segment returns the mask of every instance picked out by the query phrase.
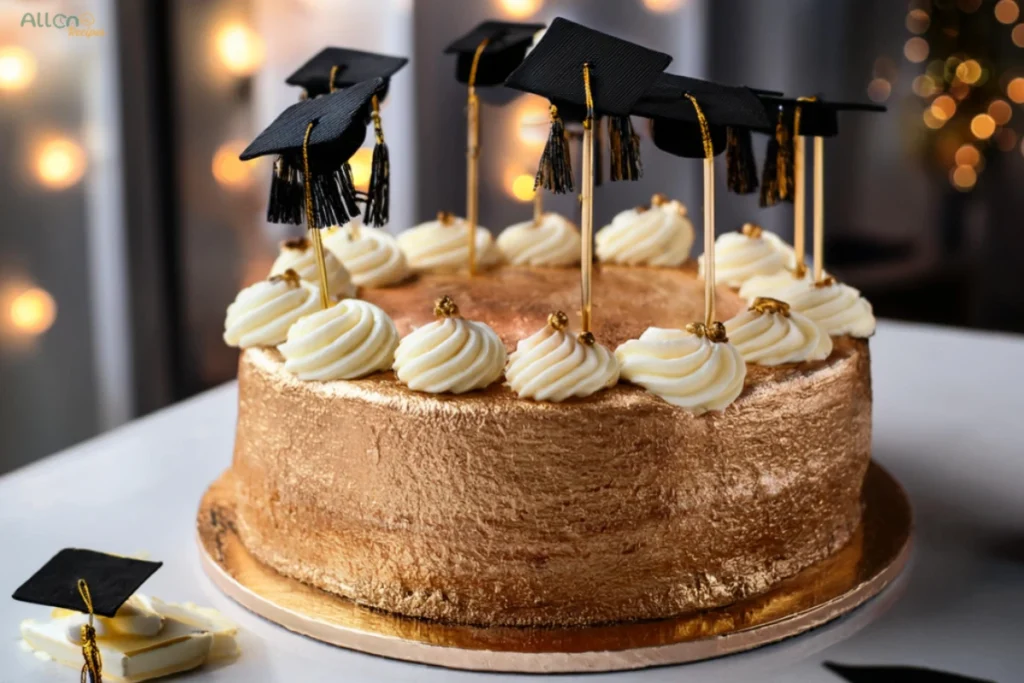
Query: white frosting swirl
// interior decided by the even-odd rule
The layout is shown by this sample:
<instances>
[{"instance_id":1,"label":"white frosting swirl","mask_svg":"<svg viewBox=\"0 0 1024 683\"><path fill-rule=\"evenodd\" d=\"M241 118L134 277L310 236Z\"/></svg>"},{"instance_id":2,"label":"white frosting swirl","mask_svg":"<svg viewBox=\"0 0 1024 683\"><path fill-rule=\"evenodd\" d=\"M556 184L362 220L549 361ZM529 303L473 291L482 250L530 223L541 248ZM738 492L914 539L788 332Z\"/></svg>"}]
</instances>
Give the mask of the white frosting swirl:
<instances>
[{"instance_id":1,"label":"white frosting swirl","mask_svg":"<svg viewBox=\"0 0 1024 683\"><path fill-rule=\"evenodd\" d=\"M775 274L785 267L785 256L771 242L763 237L763 233L728 232L721 235L715 240L715 276L716 284L725 284L731 287L737 288L754 276ZM699 257L699 274L703 278L705 266L705 254Z\"/></svg>"},{"instance_id":2,"label":"white frosting swirl","mask_svg":"<svg viewBox=\"0 0 1024 683\"><path fill-rule=\"evenodd\" d=\"M781 292L779 298L787 302L793 311L801 313L819 325L831 336L846 335L863 338L869 337L875 332L876 322L870 302L862 296L858 290L847 285L829 280L830 284L815 284L808 281L797 282L788 289Z\"/></svg>"},{"instance_id":3,"label":"white frosting swirl","mask_svg":"<svg viewBox=\"0 0 1024 683\"><path fill-rule=\"evenodd\" d=\"M302 318L290 328L286 342L277 347L285 359L285 369L303 380L347 380L359 378L391 367L399 339L398 331L390 317L376 305L357 299L343 299L335 305Z\"/></svg>"},{"instance_id":4,"label":"white frosting swirl","mask_svg":"<svg viewBox=\"0 0 1024 683\"><path fill-rule=\"evenodd\" d=\"M529 337L518 342L516 350L511 355L505 373L508 384L519 397L543 401L560 402L571 397L586 397L602 389L613 386L619 380L619 365L614 355L603 345L581 343L576 337L562 329L558 329L549 324Z\"/></svg>"},{"instance_id":5,"label":"white frosting swirl","mask_svg":"<svg viewBox=\"0 0 1024 683\"><path fill-rule=\"evenodd\" d=\"M515 265L546 266L569 266L579 263L581 251L581 236L575 225L563 216L553 213L544 213L536 226L532 220L511 225L502 232L497 239L497 246L508 263Z\"/></svg>"},{"instance_id":6,"label":"white frosting swirl","mask_svg":"<svg viewBox=\"0 0 1024 683\"><path fill-rule=\"evenodd\" d=\"M314 249L307 239L304 238L282 242L279 255L271 267L270 276L281 274L290 269L298 273L301 279L319 286L319 272ZM356 288L348 271L338 258L329 251L325 250L324 259L330 296L355 297Z\"/></svg>"},{"instance_id":7,"label":"white frosting swirl","mask_svg":"<svg viewBox=\"0 0 1024 683\"><path fill-rule=\"evenodd\" d=\"M600 261L629 265L678 266L688 259L694 239L694 229L686 214L686 208L678 201L667 201L656 195L649 208L640 207L623 211L616 215L611 223L598 231L595 237L597 254Z\"/></svg>"},{"instance_id":8,"label":"white frosting swirl","mask_svg":"<svg viewBox=\"0 0 1024 683\"><path fill-rule=\"evenodd\" d=\"M798 312L790 310L788 304L770 299L757 300L754 306L725 322L730 343L735 347L746 362L767 366L773 366L788 363L823 360L831 353L833 344L829 335L813 321Z\"/></svg>"},{"instance_id":9,"label":"white frosting swirl","mask_svg":"<svg viewBox=\"0 0 1024 683\"><path fill-rule=\"evenodd\" d=\"M383 230L359 225L358 230L358 237L353 239L353 223L357 218L343 227L334 227L327 230L324 237L324 245L345 267L350 273L354 284L358 286L371 287L384 287L402 282L410 276L411 272L405 258L394 237Z\"/></svg>"},{"instance_id":10,"label":"white frosting swirl","mask_svg":"<svg viewBox=\"0 0 1024 683\"><path fill-rule=\"evenodd\" d=\"M801 282L790 269L783 269L771 275L757 275L745 281L739 288L739 295L748 302L752 304L757 297L768 297L787 301L782 294ZM802 279L806 283L810 283L812 278L809 268Z\"/></svg>"},{"instance_id":11,"label":"white frosting swirl","mask_svg":"<svg viewBox=\"0 0 1024 683\"><path fill-rule=\"evenodd\" d=\"M411 389L428 393L463 393L488 386L501 376L507 356L504 346L497 334L486 324L457 317L457 308L453 313L413 331L402 339L395 353L394 367L398 379Z\"/></svg>"},{"instance_id":12,"label":"white frosting swirl","mask_svg":"<svg viewBox=\"0 0 1024 683\"><path fill-rule=\"evenodd\" d=\"M715 342L683 330L650 327L636 340L629 340L617 348L615 353L620 362L623 378L644 388L668 402L698 415L711 411L722 411L742 393L746 372L746 365L736 348L728 342Z\"/></svg>"},{"instance_id":13,"label":"white frosting swirl","mask_svg":"<svg viewBox=\"0 0 1024 683\"><path fill-rule=\"evenodd\" d=\"M467 222L463 218L446 215L433 221L426 222L402 232L397 238L397 242L412 269L419 271L452 272L468 268ZM487 229L478 225L476 230L475 255L477 268L485 268L496 263L499 257L493 238Z\"/></svg>"},{"instance_id":14,"label":"white frosting swirl","mask_svg":"<svg viewBox=\"0 0 1024 683\"><path fill-rule=\"evenodd\" d=\"M320 308L320 289L309 282L288 278L287 274L256 283L242 290L228 307L225 323L224 341L230 346L245 348L260 346L274 346L286 340L289 328L301 317L314 312Z\"/></svg>"},{"instance_id":15,"label":"white frosting swirl","mask_svg":"<svg viewBox=\"0 0 1024 683\"><path fill-rule=\"evenodd\" d=\"M795 251L792 245L786 242L776 234L769 231L763 231L761 237L777 250L781 254L783 258L785 268L793 269L796 265L796 256Z\"/></svg>"}]
</instances>

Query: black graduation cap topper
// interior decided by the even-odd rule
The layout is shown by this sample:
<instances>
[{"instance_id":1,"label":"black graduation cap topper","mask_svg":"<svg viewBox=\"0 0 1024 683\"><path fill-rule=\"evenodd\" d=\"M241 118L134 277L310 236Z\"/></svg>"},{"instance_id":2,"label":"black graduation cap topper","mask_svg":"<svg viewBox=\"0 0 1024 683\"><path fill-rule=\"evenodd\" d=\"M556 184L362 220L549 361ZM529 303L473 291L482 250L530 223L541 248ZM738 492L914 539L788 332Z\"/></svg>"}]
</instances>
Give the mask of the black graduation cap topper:
<instances>
[{"instance_id":1,"label":"black graduation cap topper","mask_svg":"<svg viewBox=\"0 0 1024 683\"><path fill-rule=\"evenodd\" d=\"M13 600L88 613L90 608L85 603L78 587L79 580L85 580L92 602L92 611L99 616L114 617L118 609L161 567L162 563L123 557L82 549L64 549L59 552L13 593Z\"/></svg>"},{"instance_id":2,"label":"black graduation cap topper","mask_svg":"<svg viewBox=\"0 0 1024 683\"><path fill-rule=\"evenodd\" d=\"M470 84L471 74L474 86L490 86L502 84L510 73L521 63L536 33L544 28L544 24L485 21L447 46L444 54L457 54L456 77L460 83ZM476 73L472 75L474 58L477 62ZM477 59L478 49L480 53Z\"/></svg>"},{"instance_id":3,"label":"black graduation cap topper","mask_svg":"<svg viewBox=\"0 0 1024 683\"><path fill-rule=\"evenodd\" d=\"M566 137L558 108L567 106L585 112L584 126L600 115L609 117L608 133L611 150L611 180L636 180L642 173L639 152L639 138L633 130L629 117L635 104L653 84L672 60L670 56L583 26L562 18L557 18L515 71L505 81L509 87L543 96L551 101L552 127L537 178L537 185L557 193L573 191L573 182Z\"/></svg>"},{"instance_id":4,"label":"black graduation cap topper","mask_svg":"<svg viewBox=\"0 0 1024 683\"><path fill-rule=\"evenodd\" d=\"M408 63L408 58L380 54L345 48L327 47L320 51L286 79L287 84L302 87L311 98L351 86L364 81L376 78L383 78L387 81ZM383 100L387 92L382 92L379 99Z\"/></svg>"}]
</instances>

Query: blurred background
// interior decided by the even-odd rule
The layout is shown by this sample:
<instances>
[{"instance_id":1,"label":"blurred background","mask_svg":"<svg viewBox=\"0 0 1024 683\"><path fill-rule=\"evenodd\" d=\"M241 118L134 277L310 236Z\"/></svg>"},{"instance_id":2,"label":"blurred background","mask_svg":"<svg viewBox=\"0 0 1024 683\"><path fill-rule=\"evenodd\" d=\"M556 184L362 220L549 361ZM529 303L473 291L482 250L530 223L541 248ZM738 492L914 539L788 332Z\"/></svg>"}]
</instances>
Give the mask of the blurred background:
<instances>
[{"instance_id":1,"label":"blurred background","mask_svg":"<svg viewBox=\"0 0 1024 683\"><path fill-rule=\"evenodd\" d=\"M446 43L485 18L546 21L560 15L675 55L671 72L787 92L886 103L888 115L846 115L827 147L826 261L832 271L864 292L882 317L1024 332L1024 142L1024 16L1015 0L474 0L0 0L0 473L233 378L237 355L220 341L225 307L241 287L266 276L278 241L295 232L263 220L270 170L265 162L242 163L236 158L248 141L299 95L283 78L326 44L409 56L412 64L395 76L384 112L393 170L391 231L396 233L445 209L461 213L464 206L464 88L455 81L453 58L441 54ZM484 94L481 223L495 232L531 214L532 174L546 135L546 103L536 97ZM678 197L700 215L700 164L660 154L645 140L643 181L602 185L596 196L595 220L600 227L619 210L646 202L655 191ZM790 239L791 206L759 210L756 198L721 194L717 208L720 232L752 220ZM352 160L358 184L369 178L369 146ZM573 197L557 197L545 205L573 217L578 213ZM755 136L759 157L767 139Z\"/></svg>"}]
</instances>

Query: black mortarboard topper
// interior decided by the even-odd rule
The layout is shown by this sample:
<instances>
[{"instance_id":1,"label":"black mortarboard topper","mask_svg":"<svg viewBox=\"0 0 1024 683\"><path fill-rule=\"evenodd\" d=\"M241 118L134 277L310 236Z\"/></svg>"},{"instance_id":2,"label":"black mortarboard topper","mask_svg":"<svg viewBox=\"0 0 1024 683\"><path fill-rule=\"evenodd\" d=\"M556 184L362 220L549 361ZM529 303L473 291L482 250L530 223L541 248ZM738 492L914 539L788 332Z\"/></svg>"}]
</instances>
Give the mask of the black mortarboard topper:
<instances>
[{"instance_id":1,"label":"black mortarboard topper","mask_svg":"<svg viewBox=\"0 0 1024 683\"><path fill-rule=\"evenodd\" d=\"M611 150L611 180L635 180L643 173L639 153L639 138L634 131L629 117L635 104L655 82L671 60L670 56L588 28L562 18L556 18L538 43L506 81L507 86L545 97L551 101L552 127L537 176L537 185L557 193L572 191L573 183L567 142L558 107L569 107L577 113L585 113L584 126L592 128L594 117L608 116L608 134Z\"/></svg>"},{"instance_id":2,"label":"black mortarboard topper","mask_svg":"<svg viewBox=\"0 0 1024 683\"><path fill-rule=\"evenodd\" d=\"M408 58L385 55L345 48L326 47L310 59L286 79L287 84L302 87L311 98L349 87L361 82L377 78L389 79L408 63ZM387 92L383 92L379 96L382 101Z\"/></svg>"},{"instance_id":3,"label":"black mortarboard topper","mask_svg":"<svg viewBox=\"0 0 1024 683\"><path fill-rule=\"evenodd\" d=\"M954 673L949 673L932 669L907 666L859 666L844 665L825 661L824 667L851 683L874 683L884 681L890 681L896 683L995 683L988 679L981 679Z\"/></svg>"},{"instance_id":4,"label":"black mortarboard topper","mask_svg":"<svg viewBox=\"0 0 1024 683\"><path fill-rule=\"evenodd\" d=\"M102 676L102 664L93 619L95 615L114 617L121 606L161 567L162 563L129 558L81 549L63 549L14 592L13 599L24 602L77 611L90 615L88 623L82 627L82 650L84 661L81 680L100 683Z\"/></svg>"},{"instance_id":5,"label":"black mortarboard topper","mask_svg":"<svg viewBox=\"0 0 1024 683\"><path fill-rule=\"evenodd\" d=\"M456 77L460 83L478 86L490 86L502 84L508 76L522 61L536 33L544 28L544 24L485 21L466 34L452 42L445 50L445 54L457 54ZM474 61L477 61L476 72L472 74Z\"/></svg>"}]
</instances>

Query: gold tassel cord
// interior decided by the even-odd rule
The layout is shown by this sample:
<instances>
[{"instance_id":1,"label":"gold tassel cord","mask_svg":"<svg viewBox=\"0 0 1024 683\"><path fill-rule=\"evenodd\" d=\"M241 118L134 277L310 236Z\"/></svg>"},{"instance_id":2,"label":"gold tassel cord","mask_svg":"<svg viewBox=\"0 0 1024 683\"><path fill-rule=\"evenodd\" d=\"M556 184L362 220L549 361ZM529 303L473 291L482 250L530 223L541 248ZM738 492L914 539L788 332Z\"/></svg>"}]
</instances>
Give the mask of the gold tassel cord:
<instances>
[{"instance_id":1,"label":"gold tassel cord","mask_svg":"<svg viewBox=\"0 0 1024 683\"><path fill-rule=\"evenodd\" d=\"M694 107L701 133L705 156L704 163L704 233L705 251L704 255L705 301L705 316L704 325L707 336L714 341L720 336L718 328L715 324L716 313L715 268L715 222L714 151L708 122L696 98L688 93L684 94Z\"/></svg>"},{"instance_id":2,"label":"gold tassel cord","mask_svg":"<svg viewBox=\"0 0 1024 683\"><path fill-rule=\"evenodd\" d=\"M490 40L485 38L476 48L470 70L468 81L467 116L467 186L466 208L468 259L468 271L471 276L475 274L476 266L475 241L478 219L478 198L479 186L478 167L480 127L479 122L479 101L475 88L476 77L480 59Z\"/></svg>"},{"instance_id":3,"label":"gold tassel cord","mask_svg":"<svg viewBox=\"0 0 1024 683\"><path fill-rule=\"evenodd\" d=\"M584 63L582 68L586 105L586 116L583 123L582 156L582 173L580 198L581 206L581 329L579 340L587 344L594 344L594 336L591 330L592 322L592 290L593 246L593 199L594 177L593 159L594 155L594 105L591 87L589 63Z\"/></svg>"},{"instance_id":4,"label":"gold tassel cord","mask_svg":"<svg viewBox=\"0 0 1024 683\"><path fill-rule=\"evenodd\" d=\"M97 643L94 622L95 614L90 591L86 579L79 579L77 583L77 589L88 612L88 623L81 626L82 653L85 660L80 675L80 683L102 683L102 657Z\"/></svg>"},{"instance_id":5,"label":"gold tassel cord","mask_svg":"<svg viewBox=\"0 0 1024 683\"><path fill-rule=\"evenodd\" d=\"M316 122L310 122L307 126L304 137L302 150L303 160L303 172L305 196L305 208L307 224L307 229L311 235L311 240L313 244L319 273L321 307L325 309L330 307L330 301L324 251L320 232L315 223L308 148L311 134Z\"/></svg>"},{"instance_id":6,"label":"gold tassel cord","mask_svg":"<svg viewBox=\"0 0 1024 683\"><path fill-rule=\"evenodd\" d=\"M333 65L330 71L329 78L329 93L335 92L337 88L335 82L337 73L340 69L340 65Z\"/></svg>"},{"instance_id":7,"label":"gold tassel cord","mask_svg":"<svg viewBox=\"0 0 1024 683\"><path fill-rule=\"evenodd\" d=\"M823 251L824 243L824 137L814 137L813 145L814 175L813 185L814 191L813 220L813 240L814 265L813 275L815 283L823 282L824 264L824 255Z\"/></svg>"}]
</instances>

